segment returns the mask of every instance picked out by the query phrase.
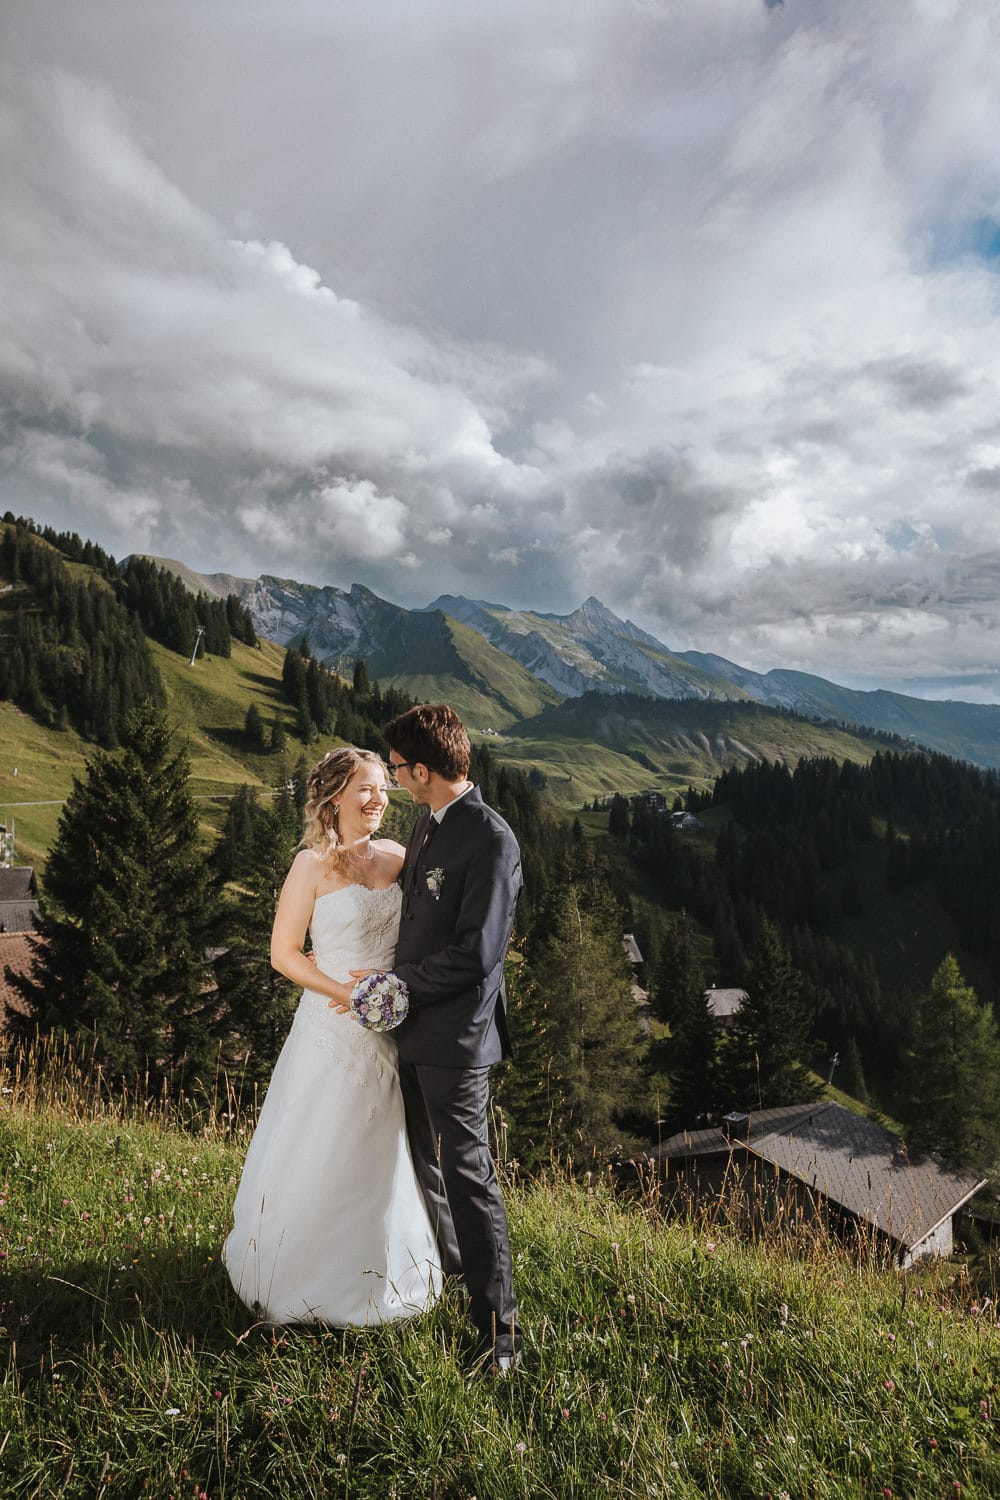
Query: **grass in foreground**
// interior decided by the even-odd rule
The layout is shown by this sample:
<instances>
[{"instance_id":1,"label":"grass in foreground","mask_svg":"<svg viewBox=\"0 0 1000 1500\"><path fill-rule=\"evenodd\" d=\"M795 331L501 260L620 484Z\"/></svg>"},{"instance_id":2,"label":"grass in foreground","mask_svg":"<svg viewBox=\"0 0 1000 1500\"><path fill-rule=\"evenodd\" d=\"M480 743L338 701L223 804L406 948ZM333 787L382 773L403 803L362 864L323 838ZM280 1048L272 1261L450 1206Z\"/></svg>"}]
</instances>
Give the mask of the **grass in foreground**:
<instances>
[{"instance_id":1,"label":"grass in foreground","mask_svg":"<svg viewBox=\"0 0 1000 1500\"><path fill-rule=\"evenodd\" d=\"M0 1388L0 1493L5 1497L303 1497L478 1497L692 1497L995 1496L1000 1493L1000 1365L994 1304L953 1264L904 1279L833 1249L809 1230L749 1245L721 1225L689 1220L665 1224L649 1198L623 1204L603 1181L507 1185L526 1343L526 1368L503 1383L471 1383L463 1371L464 1317L456 1299L445 1300L426 1320L380 1330L273 1329L255 1324L232 1295L218 1258L247 1136L237 1111L224 1109L182 1127L167 1107L107 1099L90 1069L36 1057L19 1069L0 1056L4 1089L0 1113L2 1308L7 1347Z\"/></svg>"}]
</instances>

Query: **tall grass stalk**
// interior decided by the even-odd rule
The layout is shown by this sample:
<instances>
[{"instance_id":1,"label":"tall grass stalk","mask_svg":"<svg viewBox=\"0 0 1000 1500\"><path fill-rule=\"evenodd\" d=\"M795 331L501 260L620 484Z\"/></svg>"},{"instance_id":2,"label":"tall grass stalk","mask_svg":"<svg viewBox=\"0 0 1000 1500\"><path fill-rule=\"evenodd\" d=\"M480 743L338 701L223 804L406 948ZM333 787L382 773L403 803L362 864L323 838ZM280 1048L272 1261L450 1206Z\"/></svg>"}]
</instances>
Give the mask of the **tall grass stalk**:
<instances>
[{"instance_id":1,"label":"tall grass stalk","mask_svg":"<svg viewBox=\"0 0 1000 1500\"><path fill-rule=\"evenodd\" d=\"M465 1373L465 1311L455 1293L414 1323L374 1330L278 1329L257 1324L233 1297L219 1259L248 1130L236 1091L223 1086L212 1108L112 1094L88 1059L42 1048L23 1057L0 1053L0 1251L3 1280L0 1315L7 1347L0 1386L0 1496L105 1500L144 1495L188 1500L320 1496L413 1500L533 1500L537 1497L939 1497L1000 1495L1000 1369L995 1290L950 1262L902 1278L870 1253L833 1247L818 1223L778 1221L748 1237L739 1231L748 1205L664 1218L658 1183L639 1180L625 1199L600 1171L581 1181L553 1169L542 1182L505 1181L526 1343L525 1369L508 1382L476 1382Z\"/></svg>"}]
</instances>

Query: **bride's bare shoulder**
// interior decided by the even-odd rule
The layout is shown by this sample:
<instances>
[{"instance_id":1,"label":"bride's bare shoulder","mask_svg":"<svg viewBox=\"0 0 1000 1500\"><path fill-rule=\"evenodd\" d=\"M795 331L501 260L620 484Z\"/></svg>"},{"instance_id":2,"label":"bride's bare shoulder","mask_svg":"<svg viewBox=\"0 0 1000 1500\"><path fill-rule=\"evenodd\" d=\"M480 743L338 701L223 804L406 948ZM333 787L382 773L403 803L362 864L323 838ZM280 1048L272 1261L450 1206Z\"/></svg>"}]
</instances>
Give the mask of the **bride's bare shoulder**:
<instances>
[{"instance_id":1,"label":"bride's bare shoulder","mask_svg":"<svg viewBox=\"0 0 1000 1500\"><path fill-rule=\"evenodd\" d=\"M319 850L312 848L303 848L296 853L288 872L288 881L296 886L316 885L322 878L324 873L324 856Z\"/></svg>"},{"instance_id":2,"label":"bride's bare shoulder","mask_svg":"<svg viewBox=\"0 0 1000 1500\"><path fill-rule=\"evenodd\" d=\"M307 847L299 850L294 857L291 868L301 871L321 871L324 867L326 853L317 848Z\"/></svg>"},{"instance_id":3,"label":"bride's bare shoulder","mask_svg":"<svg viewBox=\"0 0 1000 1500\"><path fill-rule=\"evenodd\" d=\"M381 853L390 854L401 859L405 856L405 847L393 839L384 838L373 841L374 847Z\"/></svg>"},{"instance_id":4,"label":"bride's bare shoulder","mask_svg":"<svg viewBox=\"0 0 1000 1500\"><path fill-rule=\"evenodd\" d=\"M389 838L384 838L373 842L376 850L381 858L395 867L394 873L398 874L402 866L405 854L404 846Z\"/></svg>"}]
</instances>

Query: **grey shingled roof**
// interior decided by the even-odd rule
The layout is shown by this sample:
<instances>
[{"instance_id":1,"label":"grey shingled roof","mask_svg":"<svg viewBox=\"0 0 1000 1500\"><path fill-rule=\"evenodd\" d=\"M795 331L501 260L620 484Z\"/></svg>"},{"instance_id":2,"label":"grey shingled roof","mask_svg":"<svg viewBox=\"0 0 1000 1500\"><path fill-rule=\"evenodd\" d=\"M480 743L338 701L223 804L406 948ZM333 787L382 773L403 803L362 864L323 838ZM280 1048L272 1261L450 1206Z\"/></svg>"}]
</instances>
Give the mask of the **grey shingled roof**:
<instances>
[{"instance_id":1,"label":"grey shingled roof","mask_svg":"<svg viewBox=\"0 0 1000 1500\"><path fill-rule=\"evenodd\" d=\"M747 990L740 988L717 988L713 986L705 992L714 1016L719 1020L736 1015L748 997Z\"/></svg>"},{"instance_id":2,"label":"grey shingled roof","mask_svg":"<svg viewBox=\"0 0 1000 1500\"><path fill-rule=\"evenodd\" d=\"M815 1105L794 1105L769 1108L751 1113L749 1119L749 1134L731 1143L720 1128L712 1127L694 1131L682 1131L663 1141L654 1154L661 1158L676 1158L728 1153L732 1143L742 1145L760 1138L814 1110Z\"/></svg>"},{"instance_id":3,"label":"grey shingled roof","mask_svg":"<svg viewBox=\"0 0 1000 1500\"><path fill-rule=\"evenodd\" d=\"M655 1155L661 1158L684 1159L724 1154L740 1148L773 1165L908 1248L919 1244L935 1227L964 1204L982 1186L985 1179L950 1168L925 1155L908 1156L900 1140L873 1120L857 1115L831 1100L811 1104L780 1107L751 1113L748 1134L730 1143L719 1128L680 1133L663 1142Z\"/></svg>"},{"instance_id":4,"label":"grey shingled roof","mask_svg":"<svg viewBox=\"0 0 1000 1500\"><path fill-rule=\"evenodd\" d=\"M27 933L35 930L35 919L39 914L37 883L33 867L29 866L0 867L0 933Z\"/></svg>"},{"instance_id":5,"label":"grey shingled roof","mask_svg":"<svg viewBox=\"0 0 1000 1500\"><path fill-rule=\"evenodd\" d=\"M37 902L6 901L0 900L0 933L29 933L35 930L34 918L39 914L39 907Z\"/></svg>"},{"instance_id":6,"label":"grey shingled roof","mask_svg":"<svg viewBox=\"0 0 1000 1500\"><path fill-rule=\"evenodd\" d=\"M805 1117L752 1142L752 1151L905 1246L913 1247L973 1195L986 1179L947 1167L926 1155L908 1156L901 1142L877 1123L831 1102L815 1106Z\"/></svg>"},{"instance_id":7,"label":"grey shingled roof","mask_svg":"<svg viewBox=\"0 0 1000 1500\"><path fill-rule=\"evenodd\" d=\"M638 964L643 962L643 958L635 939L633 933L627 933L623 935L623 946L626 956L631 964Z\"/></svg>"},{"instance_id":8,"label":"grey shingled roof","mask_svg":"<svg viewBox=\"0 0 1000 1500\"><path fill-rule=\"evenodd\" d=\"M19 902L34 901L37 897L37 888L34 871L31 866L0 867L0 902Z\"/></svg>"}]
</instances>

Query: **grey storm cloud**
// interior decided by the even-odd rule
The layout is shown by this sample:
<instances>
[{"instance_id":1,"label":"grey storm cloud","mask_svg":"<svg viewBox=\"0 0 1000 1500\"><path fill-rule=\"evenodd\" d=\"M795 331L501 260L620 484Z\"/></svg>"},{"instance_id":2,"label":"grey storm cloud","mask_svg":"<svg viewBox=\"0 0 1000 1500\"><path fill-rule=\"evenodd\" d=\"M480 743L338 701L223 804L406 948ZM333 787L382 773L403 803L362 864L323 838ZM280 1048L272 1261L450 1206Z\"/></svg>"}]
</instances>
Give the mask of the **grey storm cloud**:
<instances>
[{"instance_id":1,"label":"grey storm cloud","mask_svg":"<svg viewBox=\"0 0 1000 1500\"><path fill-rule=\"evenodd\" d=\"M941 362L900 357L871 364L865 372L875 380L883 382L905 405L932 412L948 407L970 392L968 382L959 371Z\"/></svg>"},{"instance_id":2,"label":"grey storm cloud","mask_svg":"<svg viewBox=\"0 0 1000 1500\"><path fill-rule=\"evenodd\" d=\"M639 0L501 0L486 8L440 0L383 6L133 0L128 8L39 0L8 13L0 91L0 162L5 184L0 260L0 482L4 506L91 535L111 550L176 554L203 571L280 572L314 583L363 583L406 605L447 590L562 612L592 593L674 646L716 651L762 669L781 664L866 680L981 672L995 647L997 617L1000 301L989 225L1000 222L1000 51L993 0L873 8L866 3Z\"/></svg>"}]
</instances>

